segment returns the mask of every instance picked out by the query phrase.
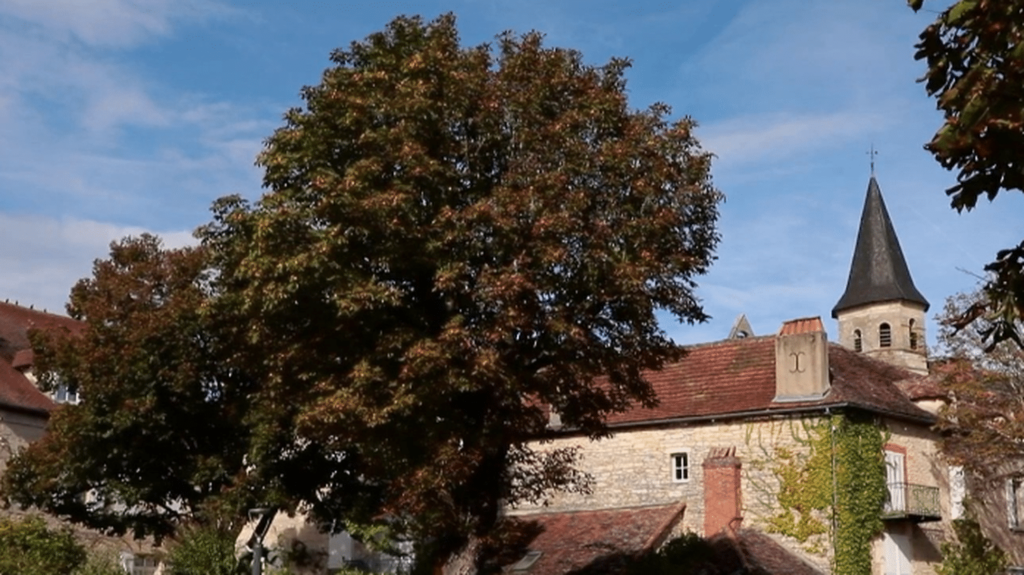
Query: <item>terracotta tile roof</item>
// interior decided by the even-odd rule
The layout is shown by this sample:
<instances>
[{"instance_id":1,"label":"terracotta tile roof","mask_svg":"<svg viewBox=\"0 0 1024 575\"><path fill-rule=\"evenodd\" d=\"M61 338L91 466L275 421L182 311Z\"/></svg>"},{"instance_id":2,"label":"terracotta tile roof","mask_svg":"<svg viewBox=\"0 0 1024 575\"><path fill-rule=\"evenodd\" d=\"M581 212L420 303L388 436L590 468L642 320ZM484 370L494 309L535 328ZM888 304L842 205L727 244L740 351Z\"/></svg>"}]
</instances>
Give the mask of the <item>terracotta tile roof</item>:
<instances>
[{"instance_id":1,"label":"terracotta tile roof","mask_svg":"<svg viewBox=\"0 0 1024 575\"><path fill-rule=\"evenodd\" d=\"M613 572L627 560L640 553L660 546L683 517L685 504L676 503L670 505L556 513L544 513L521 516L521 520L535 522L543 529L527 547L532 551L540 551L540 556L527 571L513 571L506 566L505 573L522 573L530 575L561 575L573 572Z\"/></svg>"},{"instance_id":2,"label":"terracotta tile roof","mask_svg":"<svg viewBox=\"0 0 1024 575\"><path fill-rule=\"evenodd\" d=\"M659 405L653 408L638 407L609 417L608 421L612 426L655 422L680 418L709 418L743 414L849 404L866 409L930 421L934 417L916 406L897 386L924 379L919 376L835 344L829 346L831 391L817 401L775 403L775 335L728 340L691 347L683 360L646 375L659 399Z\"/></svg>"},{"instance_id":3,"label":"terracotta tile roof","mask_svg":"<svg viewBox=\"0 0 1024 575\"><path fill-rule=\"evenodd\" d=\"M820 317L809 317L785 321L779 330L779 335L792 335L805 333L824 332L824 327Z\"/></svg>"},{"instance_id":4,"label":"terracotta tile roof","mask_svg":"<svg viewBox=\"0 0 1024 575\"><path fill-rule=\"evenodd\" d=\"M65 329L74 333L83 329L83 325L79 322L68 317L24 307L6 302L0 302L0 359L11 362L17 351L30 348L28 333L30 329L59 330Z\"/></svg>"},{"instance_id":5,"label":"terracotta tile roof","mask_svg":"<svg viewBox=\"0 0 1024 575\"><path fill-rule=\"evenodd\" d=\"M949 398L949 393L945 388L955 382L968 381L975 381L985 377L984 372L961 360L951 359L942 359L929 363L929 373L928 377L915 378L896 383L904 393L913 400L939 399L944 400Z\"/></svg>"},{"instance_id":6,"label":"terracotta tile roof","mask_svg":"<svg viewBox=\"0 0 1024 575\"><path fill-rule=\"evenodd\" d=\"M30 349L23 349L16 351L10 364L16 369L24 369L32 366L34 358L34 352Z\"/></svg>"},{"instance_id":7,"label":"terracotta tile roof","mask_svg":"<svg viewBox=\"0 0 1024 575\"><path fill-rule=\"evenodd\" d=\"M649 409L639 408L610 416L608 420L610 424L647 421L683 417L699 417L764 409L771 404L775 394L774 335L728 340L691 347L682 361L666 366L658 372L651 372L646 376L658 397L660 405Z\"/></svg>"},{"instance_id":8,"label":"terracotta tile roof","mask_svg":"<svg viewBox=\"0 0 1024 575\"><path fill-rule=\"evenodd\" d=\"M37 389L33 383L24 375L5 361L0 360L0 407L4 407L41 412L48 412L55 407L55 403L48 397Z\"/></svg>"},{"instance_id":9,"label":"terracotta tile roof","mask_svg":"<svg viewBox=\"0 0 1024 575\"><path fill-rule=\"evenodd\" d=\"M52 400L40 391L18 369L29 367L32 361L32 354L28 334L31 329L79 331L83 328L81 323L67 317L28 308L6 302L0 302L0 406L40 412L47 412L55 406Z\"/></svg>"},{"instance_id":10,"label":"terracotta tile roof","mask_svg":"<svg viewBox=\"0 0 1024 575\"><path fill-rule=\"evenodd\" d=\"M875 411L892 413L930 421L935 420L933 415L917 407L900 389L898 384L922 380L923 377L833 343L829 351L830 370L832 374L832 391L822 402L848 403Z\"/></svg>"},{"instance_id":11,"label":"terracotta tile roof","mask_svg":"<svg viewBox=\"0 0 1024 575\"><path fill-rule=\"evenodd\" d=\"M709 541L715 553L715 567L722 573L742 573L752 575L822 575L822 572L788 550L765 533L751 529L742 529L733 536L723 534L717 535Z\"/></svg>"}]
</instances>

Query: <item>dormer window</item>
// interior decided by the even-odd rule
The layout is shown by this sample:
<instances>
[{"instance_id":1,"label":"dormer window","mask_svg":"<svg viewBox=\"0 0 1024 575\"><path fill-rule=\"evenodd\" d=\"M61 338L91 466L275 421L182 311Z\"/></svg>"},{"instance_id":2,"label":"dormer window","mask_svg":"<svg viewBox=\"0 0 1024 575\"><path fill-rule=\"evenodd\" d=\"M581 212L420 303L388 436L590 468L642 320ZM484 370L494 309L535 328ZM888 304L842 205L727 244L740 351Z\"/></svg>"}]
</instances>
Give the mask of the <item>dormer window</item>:
<instances>
[{"instance_id":1,"label":"dormer window","mask_svg":"<svg viewBox=\"0 0 1024 575\"><path fill-rule=\"evenodd\" d=\"M884 348L887 347L891 347L892 343L892 339L891 328L888 323L882 323L879 327L879 346Z\"/></svg>"},{"instance_id":2,"label":"dormer window","mask_svg":"<svg viewBox=\"0 0 1024 575\"><path fill-rule=\"evenodd\" d=\"M912 351L918 349L918 335L915 329L916 325L915 321L912 318L909 322L909 346Z\"/></svg>"},{"instance_id":3,"label":"dormer window","mask_svg":"<svg viewBox=\"0 0 1024 575\"><path fill-rule=\"evenodd\" d=\"M860 329L855 329L853 333L853 347L856 352L863 352L862 334Z\"/></svg>"}]
</instances>

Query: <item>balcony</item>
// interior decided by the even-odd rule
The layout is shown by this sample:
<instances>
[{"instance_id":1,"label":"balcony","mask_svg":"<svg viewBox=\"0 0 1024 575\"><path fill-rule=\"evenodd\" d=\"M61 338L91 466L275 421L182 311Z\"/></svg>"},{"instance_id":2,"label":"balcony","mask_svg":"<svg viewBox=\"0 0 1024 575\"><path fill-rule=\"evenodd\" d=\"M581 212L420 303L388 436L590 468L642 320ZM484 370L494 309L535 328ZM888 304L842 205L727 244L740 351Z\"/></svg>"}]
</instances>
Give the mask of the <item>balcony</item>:
<instances>
[{"instance_id":1,"label":"balcony","mask_svg":"<svg viewBox=\"0 0 1024 575\"><path fill-rule=\"evenodd\" d=\"M938 488L907 483L888 483L889 497L883 508L882 519L887 520L898 520L902 519L919 522L937 521L941 519Z\"/></svg>"}]
</instances>

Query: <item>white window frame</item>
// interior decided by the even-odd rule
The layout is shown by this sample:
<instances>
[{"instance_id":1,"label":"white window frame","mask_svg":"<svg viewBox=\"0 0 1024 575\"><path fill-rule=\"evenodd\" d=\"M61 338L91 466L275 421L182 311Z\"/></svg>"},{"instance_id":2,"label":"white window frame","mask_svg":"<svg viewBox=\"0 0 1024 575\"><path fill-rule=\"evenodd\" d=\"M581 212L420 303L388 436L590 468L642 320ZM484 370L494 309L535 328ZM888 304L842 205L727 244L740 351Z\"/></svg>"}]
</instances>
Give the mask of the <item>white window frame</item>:
<instances>
[{"instance_id":1,"label":"white window frame","mask_svg":"<svg viewBox=\"0 0 1024 575\"><path fill-rule=\"evenodd\" d=\"M673 483L685 483L689 481L691 476L690 461L690 454L689 450L673 450L670 454L670 470Z\"/></svg>"}]
</instances>

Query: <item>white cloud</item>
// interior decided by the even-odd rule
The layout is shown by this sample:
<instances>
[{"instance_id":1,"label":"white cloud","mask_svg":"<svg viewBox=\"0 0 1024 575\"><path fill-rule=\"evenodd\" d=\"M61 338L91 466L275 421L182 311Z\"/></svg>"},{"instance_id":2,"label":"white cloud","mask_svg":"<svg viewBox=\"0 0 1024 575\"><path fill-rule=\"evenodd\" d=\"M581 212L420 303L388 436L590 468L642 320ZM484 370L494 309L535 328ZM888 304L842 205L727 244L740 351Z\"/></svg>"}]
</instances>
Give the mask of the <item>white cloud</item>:
<instances>
[{"instance_id":1,"label":"white cloud","mask_svg":"<svg viewBox=\"0 0 1024 575\"><path fill-rule=\"evenodd\" d=\"M70 290L77 280L90 275L92 261L108 256L110 242L129 236L137 236L148 231L142 228L81 219L58 219L39 216L22 216L0 213L0 245L9 246L0 255L0 269L5 270L0 276L0 293L5 299L62 313ZM166 247L172 248L196 243L188 231L171 231L156 234L163 239Z\"/></svg>"},{"instance_id":2,"label":"white cloud","mask_svg":"<svg viewBox=\"0 0 1024 575\"><path fill-rule=\"evenodd\" d=\"M252 193L260 187L253 161L263 136L270 134L276 114L252 105L211 101L210 97L174 90L148 80L118 58L113 58L101 49L81 49L30 30L4 26L2 12L19 6L0 8L0 134L0 185L5 193L0 199L0 211L44 211L51 215L74 214L79 217L153 225L162 217L170 218L171 225L189 228L202 222L212 199L230 193ZM18 58L1 56L16 53ZM48 205L39 198L48 196Z\"/></svg>"},{"instance_id":3,"label":"white cloud","mask_svg":"<svg viewBox=\"0 0 1024 575\"><path fill-rule=\"evenodd\" d=\"M0 14L5 14L42 28L66 40L73 38L87 45L96 46L126 46L136 44L151 38L168 35L175 20L203 20L228 13L229 9L220 3L203 0L5 0L0 5Z\"/></svg>"},{"instance_id":4,"label":"white cloud","mask_svg":"<svg viewBox=\"0 0 1024 575\"><path fill-rule=\"evenodd\" d=\"M737 117L700 128L701 138L705 149L716 154L719 161L730 167L768 160L779 160L810 149L820 150L824 147L845 145L849 140L861 138L884 127L884 118L879 113L850 111L839 111L834 113L812 114L797 114L783 113L771 115Z\"/></svg>"}]
</instances>

